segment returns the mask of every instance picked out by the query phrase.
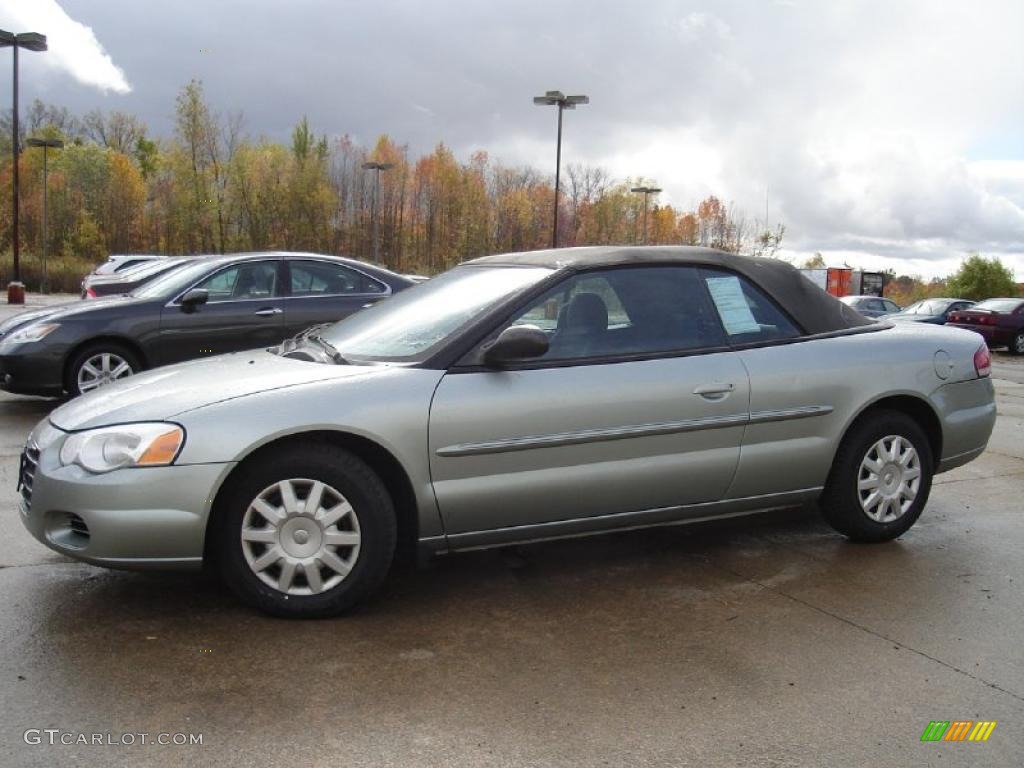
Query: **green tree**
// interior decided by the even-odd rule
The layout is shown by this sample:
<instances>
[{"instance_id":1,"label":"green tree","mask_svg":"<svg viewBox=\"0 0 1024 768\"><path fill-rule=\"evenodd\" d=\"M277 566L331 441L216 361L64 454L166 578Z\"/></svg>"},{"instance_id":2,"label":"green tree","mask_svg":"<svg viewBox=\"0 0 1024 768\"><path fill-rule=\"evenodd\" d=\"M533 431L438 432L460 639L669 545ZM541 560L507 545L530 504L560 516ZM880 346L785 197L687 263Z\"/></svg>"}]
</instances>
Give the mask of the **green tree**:
<instances>
[{"instance_id":1,"label":"green tree","mask_svg":"<svg viewBox=\"0 0 1024 768\"><path fill-rule=\"evenodd\" d=\"M977 253L972 253L962 262L958 270L946 280L946 291L950 297L963 298L978 301L993 297L1012 296L1018 294L1012 271L1001 263L997 257L986 258Z\"/></svg>"},{"instance_id":2,"label":"green tree","mask_svg":"<svg viewBox=\"0 0 1024 768\"><path fill-rule=\"evenodd\" d=\"M826 267L826 263L821 252L815 252L812 256L806 259L802 266L805 269L820 269Z\"/></svg>"}]
</instances>

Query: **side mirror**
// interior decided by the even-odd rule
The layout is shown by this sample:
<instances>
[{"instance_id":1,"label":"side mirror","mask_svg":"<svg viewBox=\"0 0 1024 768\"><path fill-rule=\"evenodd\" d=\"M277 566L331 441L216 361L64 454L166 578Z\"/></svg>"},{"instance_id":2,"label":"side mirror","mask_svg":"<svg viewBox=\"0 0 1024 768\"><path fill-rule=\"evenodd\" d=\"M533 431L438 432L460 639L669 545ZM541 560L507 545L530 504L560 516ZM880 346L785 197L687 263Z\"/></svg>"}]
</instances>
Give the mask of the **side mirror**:
<instances>
[{"instance_id":1,"label":"side mirror","mask_svg":"<svg viewBox=\"0 0 1024 768\"><path fill-rule=\"evenodd\" d=\"M510 327L504 330L484 353L483 360L485 366L499 368L509 363L539 357L545 354L549 348L549 341L545 332L536 326L532 325L521 325Z\"/></svg>"},{"instance_id":2,"label":"side mirror","mask_svg":"<svg viewBox=\"0 0 1024 768\"><path fill-rule=\"evenodd\" d=\"M207 303L209 296L207 289L201 289L197 288L189 291L179 300L183 311L188 312L194 311L197 306Z\"/></svg>"}]
</instances>

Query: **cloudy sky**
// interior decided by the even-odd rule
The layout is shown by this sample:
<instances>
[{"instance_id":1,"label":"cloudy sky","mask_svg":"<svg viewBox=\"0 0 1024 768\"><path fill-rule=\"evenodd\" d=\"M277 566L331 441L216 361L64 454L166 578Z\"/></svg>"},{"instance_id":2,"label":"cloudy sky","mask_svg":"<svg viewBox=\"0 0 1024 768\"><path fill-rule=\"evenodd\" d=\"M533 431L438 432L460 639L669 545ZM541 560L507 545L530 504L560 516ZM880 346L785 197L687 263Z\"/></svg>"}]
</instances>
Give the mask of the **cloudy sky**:
<instances>
[{"instance_id":1,"label":"cloudy sky","mask_svg":"<svg viewBox=\"0 0 1024 768\"><path fill-rule=\"evenodd\" d=\"M686 207L713 192L759 220L785 223L788 252L797 259L820 249L831 265L886 266L927 276L947 273L968 250L1001 256L1024 281L1024 6L1020 0L979 0L973 4L931 0L746 0L625 2L542 0L255 0L147 2L114 0L0 0L0 29L48 33L51 52L22 54L22 104L38 97L81 113L93 108L136 112L157 134L170 134L175 93L193 76L203 80L211 104L223 111L243 110L249 133L283 139L304 113L319 133L352 136L368 145L382 132L423 152L442 139L464 157L479 148L506 162L553 167L554 109L533 107L530 97L551 88L590 95L591 104L566 115L563 161L602 165L617 177L644 176L666 189L662 199ZM10 82L9 54L0 56L0 82Z\"/></svg>"}]
</instances>

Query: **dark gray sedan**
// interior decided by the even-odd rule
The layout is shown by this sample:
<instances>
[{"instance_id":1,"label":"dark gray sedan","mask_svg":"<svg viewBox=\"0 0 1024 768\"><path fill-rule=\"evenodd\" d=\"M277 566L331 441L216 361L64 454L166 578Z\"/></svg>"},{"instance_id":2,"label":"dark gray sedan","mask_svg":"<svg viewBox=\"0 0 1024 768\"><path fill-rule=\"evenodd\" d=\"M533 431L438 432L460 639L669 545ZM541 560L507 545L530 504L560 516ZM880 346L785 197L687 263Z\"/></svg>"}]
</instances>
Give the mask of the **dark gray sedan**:
<instances>
[{"instance_id":1,"label":"dark gray sedan","mask_svg":"<svg viewBox=\"0 0 1024 768\"><path fill-rule=\"evenodd\" d=\"M974 306L974 302L968 300L951 298L932 298L916 302L899 313L888 316L888 320L923 323L937 325L944 325L948 321L950 313L967 309Z\"/></svg>"},{"instance_id":2,"label":"dark gray sedan","mask_svg":"<svg viewBox=\"0 0 1024 768\"><path fill-rule=\"evenodd\" d=\"M16 393L44 395L81 394L153 367L221 353L274 345L312 326L337 321L415 283L390 271L351 259L303 253L253 253L199 258L152 281L130 294L55 306L18 315L0 325L0 388Z\"/></svg>"}]
</instances>

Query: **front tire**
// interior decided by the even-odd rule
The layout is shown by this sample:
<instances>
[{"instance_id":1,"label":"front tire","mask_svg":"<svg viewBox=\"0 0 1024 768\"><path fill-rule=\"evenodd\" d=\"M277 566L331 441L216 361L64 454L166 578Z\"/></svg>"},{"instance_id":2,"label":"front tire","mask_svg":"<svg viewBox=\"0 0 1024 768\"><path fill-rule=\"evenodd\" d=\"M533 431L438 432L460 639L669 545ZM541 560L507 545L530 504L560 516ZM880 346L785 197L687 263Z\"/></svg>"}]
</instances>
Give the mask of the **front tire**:
<instances>
[{"instance_id":1,"label":"front tire","mask_svg":"<svg viewBox=\"0 0 1024 768\"><path fill-rule=\"evenodd\" d=\"M902 535L916 522L928 500L933 476L933 456L927 436L916 421L900 411L880 410L870 414L854 425L843 440L836 455L820 504L823 516L836 530L855 541L870 542L888 541Z\"/></svg>"},{"instance_id":2,"label":"front tire","mask_svg":"<svg viewBox=\"0 0 1024 768\"><path fill-rule=\"evenodd\" d=\"M124 345L113 342L99 342L88 345L75 354L69 364L66 389L73 396L77 396L129 377L143 370L143 365L137 354Z\"/></svg>"},{"instance_id":3,"label":"front tire","mask_svg":"<svg viewBox=\"0 0 1024 768\"><path fill-rule=\"evenodd\" d=\"M1020 329L1016 334L1011 342L1008 346L1009 351L1013 354L1018 355L1024 355L1024 329Z\"/></svg>"},{"instance_id":4,"label":"front tire","mask_svg":"<svg viewBox=\"0 0 1024 768\"><path fill-rule=\"evenodd\" d=\"M249 605L276 616L291 618L320 618L339 615L370 596L378 588L390 568L396 544L396 518L392 501L381 479L356 455L325 442L296 446L289 443L242 466L229 489L218 522L216 546L222 577L239 598Z\"/></svg>"}]
</instances>

